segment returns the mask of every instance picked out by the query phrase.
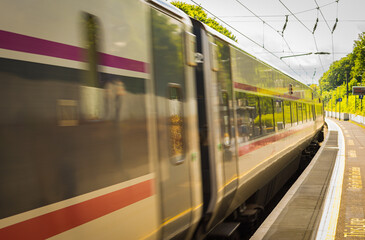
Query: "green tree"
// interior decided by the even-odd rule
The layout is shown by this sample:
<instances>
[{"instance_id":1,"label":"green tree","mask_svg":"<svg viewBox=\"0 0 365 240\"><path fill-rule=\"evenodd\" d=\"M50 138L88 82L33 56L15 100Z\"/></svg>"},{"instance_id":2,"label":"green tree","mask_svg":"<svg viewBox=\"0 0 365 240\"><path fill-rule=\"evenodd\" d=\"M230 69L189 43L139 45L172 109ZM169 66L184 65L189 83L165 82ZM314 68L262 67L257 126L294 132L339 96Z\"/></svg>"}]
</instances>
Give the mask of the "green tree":
<instances>
[{"instance_id":1,"label":"green tree","mask_svg":"<svg viewBox=\"0 0 365 240\"><path fill-rule=\"evenodd\" d=\"M365 109L361 106L361 102L358 98L358 96L352 96L352 86L363 85L365 82L364 78L365 68L365 32L358 35L358 39L354 41L353 51L343 58L332 63L329 70L323 74L319 81L319 85L322 98L326 104L326 110L339 111L339 106L341 103L341 112L344 112L360 114L364 114ZM349 98L347 99L346 91L348 82ZM344 99L340 104L337 100L340 98Z\"/></svg>"},{"instance_id":2,"label":"green tree","mask_svg":"<svg viewBox=\"0 0 365 240\"><path fill-rule=\"evenodd\" d=\"M354 46L353 54L354 56L354 65L352 68L351 77L355 79L356 79L357 82L363 83L363 75L365 71L365 33L361 33L360 35L359 33L359 39L355 41Z\"/></svg>"},{"instance_id":3,"label":"green tree","mask_svg":"<svg viewBox=\"0 0 365 240\"><path fill-rule=\"evenodd\" d=\"M211 18L208 17L206 12L199 6L193 5L178 1L171 2L171 4L175 6L184 12L188 15L206 24L217 31L233 40L237 42L237 40L235 36L227 29L218 23L215 19Z\"/></svg>"}]
</instances>

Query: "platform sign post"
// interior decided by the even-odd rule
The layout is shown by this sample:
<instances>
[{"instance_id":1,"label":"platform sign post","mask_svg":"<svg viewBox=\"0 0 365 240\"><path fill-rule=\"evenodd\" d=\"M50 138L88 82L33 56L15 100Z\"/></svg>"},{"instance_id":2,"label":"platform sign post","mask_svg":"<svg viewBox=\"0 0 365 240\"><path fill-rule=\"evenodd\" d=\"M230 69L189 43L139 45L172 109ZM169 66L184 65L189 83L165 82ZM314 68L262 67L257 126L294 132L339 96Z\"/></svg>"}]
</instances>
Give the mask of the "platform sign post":
<instances>
[{"instance_id":1,"label":"platform sign post","mask_svg":"<svg viewBox=\"0 0 365 240\"><path fill-rule=\"evenodd\" d=\"M362 103L363 95L365 95L365 86L353 86L352 91L353 95L359 95L359 99L361 99L361 112L362 110Z\"/></svg>"},{"instance_id":2,"label":"platform sign post","mask_svg":"<svg viewBox=\"0 0 365 240\"><path fill-rule=\"evenodd\" d=\"M342 98L337 98L336 101L337 102L339 103L339 114L338 118L340 121L341 117L341 106Z\"/></svg>"},{"instance_id":3,"label":"platform sign post","mask_svg":"<svg viewBox=\"0 0 365 240\"><path fill-rule=\"evenodd\" d=\"M339 115L338 119L341 120L341 106L342 98L338 98L337 100L339 103Z\"/></svg>"},{"instance_id":4,"label":"platform sign post","mask_svg":"<svg viewBox=\"0 0 365 240\"><path fill-rule=\"evenodd\" d=\"M352 90L352 94L355 95L365 95L365 86L353 86Z\"/></svg>"}]
</instances>

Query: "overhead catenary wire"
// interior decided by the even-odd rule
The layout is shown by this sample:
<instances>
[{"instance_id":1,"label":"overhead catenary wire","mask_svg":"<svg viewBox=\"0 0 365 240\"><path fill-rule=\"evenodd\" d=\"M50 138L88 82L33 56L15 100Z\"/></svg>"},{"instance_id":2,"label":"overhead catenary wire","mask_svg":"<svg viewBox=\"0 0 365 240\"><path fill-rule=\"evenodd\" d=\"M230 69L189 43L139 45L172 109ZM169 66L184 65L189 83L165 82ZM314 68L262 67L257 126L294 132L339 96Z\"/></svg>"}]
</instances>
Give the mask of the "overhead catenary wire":
<instances>
[{"instance_id":1,"label":"overhead catenary wire","mask_svg":"<svg viewBox=\"0 0 365 240\"><path fill-rule=\"evenodd\" d=\"M314 0L314 1L316 4L318 9L322 16L322 17L324 20L330 32L331 32L331 28L330 28L328 23L322 11L317 2L317 0Z\"/></svg>"},{"instance_id":2,"label":"overhead catenary wire","mask_svg":"<svg viewBox=\"0 0 365 240\"><path fill-rule=\"evenodd\" d=\"M318 18L318 9L317 12L317 16L315 24L313 30L312 34L314 34L315 31L317 27L319 19Z\"/></svg>"},{"instance_id":3,"label":"overhead catenary wire","mask_svg":"<svg viewBox=\"0 0 365 240\"><path fill-rule=\"evenodd\" d=\"M263 48L265 45L265 22L263 22Z\"/></svg>"},{"instance_id":4,"label":"overhead catenary wire","mask_svg":"<svg viewBox=\"0 0 365 240\"><path fill-rule=\"evenodd\" d=\"M317 53L318 51L318 46L314 33L299 19L285 4L280 0L279 1L293 16L297 21L305 27L305 29L306 29L312 34L316 49ZM324 71L324 69L322 61L319 55L318 56L319 60L323 71Z\"/></svg>"},{"instance_id":5,"label":"overhead catenary wire","mask_svg":"<svg viewBox=\"0 0 365 240\"><path fill-rule=\"evenodd\" d=\"M209 11L209 10L205 8L200 4L199 4L193 0L191 0L193 3L199 6L207 12L214 17L218 19L223 23L235 31L239 34L247 39L256 45L262 48L273 56L278 59L282 62L289 67L290 71L291 69L293 73L294 73L300 78L302 78L296 71L292 69L290 65L289 65L284 61L280 59L280 57L275 54L268 49L263 47L258 43L254 40L249 37L229 24L227 23L223 20Z\"/></svg>"},{"instance_id":6,"label":"overhead catenary wire","mask_svg":"<svg viewBox=\"0 0 365 240\"><path fill-rule=\"evenodd\" d=\"M290 12L290 14L300 23L311 33L313 32L298 18L281 0L278 1Z\"/></svg>"},{"instance_id":7,"label":"overhead catenary wire","mask_svg":"<svg viewBox=\"0 0 365 240\"><path fill-rule=\"evenodd\" d=\"M334 45L333 34L331 34L332 48L332 59L334 63L334 53L335 55L334 50Z\"/></svg>"},{"instance_id":8,"label":"overhead catenary wire","mask_svg":"<svg viewBox=\"0 0 365 240\"><path fill-rule=\"evenodd\" d=\"M303 13L315 10L318 8L313 8L311 9L306 10L299 12L294 13L297 15ZM337 2L335 0L334 2L328 3L321 6L317 6L317 7L322 8L333 4Z\"/></svg>"},{"instance_id":9,"label":"overhead catenary wire","mask_svg":"<svg viewBox=\"0 0 365 240\"><path fill-rule=\"evenodd\" d=\"M365 19L341 19L341 23L350 22L348 23L357 22L365 22ZM228 22L261 22L261 20L225 20ZM274 20L270 20L270 22L282 22L282 20L276 19ZM305 19L307 20L300 20L303 22L313 22L313 20ZM324 22L324 20L319 19L318 22ZM265 22L268 22L268 20L265 20ZM292 15L287 15L290 16ZM253 15L252 17L254 17Z\"/></svg>"},{"instance_id":10,"label":"overhead catenary wire","mask_svg":"<svg viewBox=\"0 0 365 240\"><path fill-rule=\"evenodd\" d=\"M228 18L226 17L234 18L251 17L253 16L243 16L239 15L241 16L218 16L221 18ZM294 13L295 14L297 15L303 13L315 10L318 8L316 7L317 8L313 8L298 12ZM261 15L263 16L259 16L262 17L284 17L287 15ZM319 7L321 8L331 5L337 2L337 1L337 0L330 3L325 4Z\"/></svg>"},{"instance_id":11,"label":"overhead catenary wire","mask_svg":"<svg viewBox=\"0 0 365 240\"><path fill-rule=\"evenodd\" d=\"M285 23L283 27L282 33L281 34L283 38L284 32L285 31L288 21L288 17L290 16L286 15L285 17L286 17Z\"/></svg>"},{"instance_id":12,"label":"overhead catenary wire","mask_svg":"<svg viewBox=\"0 0 365 240\"><path fill-rule=\"evenodd\" d=\"M338 21L338 4L339 0L336 0L337 5L336 12L336 20L331 32L332 49L332 59L334 63L334 45L333 34L336 28Z\"/></svg>"},{"instance_id":13,"label":"overhead catenary wire","mask_svg":"<svg viewBox=\"0 0 365 240\"><path fill-rule=\"evenodd\" d=\"M265 27L265 23L268 26L281 36L286 44L290 52L293 53L292 48L291 50L290 46L284 37L283 33L287 25L288 19L288 15L286 15L286 21L283 28L281 35L280 32L271 25L265 22L265 20L263 19L254 12L241 2L238 0L234 0L238 3L252 14L263 22L263 23ZM263 34L264 36L264 33ZM264 47L264 44L263 45Z\"/></svg>"},{"instance_id":14,"label":"overhead catenary wire","mask_svg":"<svg viewBox=\"0 0 365 240\"><path fill-rule=\"evenodd\" d=\"M331 33L333 34L334 30L335 31L338 21L338 4L339 0L336 0L337 5L336 12L336 18L335 23L332 29Z\"/></svg>"},{"instance_id":15,"label":"overhead catenary wire","mask_svg":"<svg viewBox=\"0 0 365 240\"><path fill-rule=\"evenodd\" d=\"M314 34L312 34L316 49L317 53L319 50L318 49L318 45ZM319 55L318 56L321 66L321 67L324 72L324 67L321 59Z\"/></svg>"}]
</instances>

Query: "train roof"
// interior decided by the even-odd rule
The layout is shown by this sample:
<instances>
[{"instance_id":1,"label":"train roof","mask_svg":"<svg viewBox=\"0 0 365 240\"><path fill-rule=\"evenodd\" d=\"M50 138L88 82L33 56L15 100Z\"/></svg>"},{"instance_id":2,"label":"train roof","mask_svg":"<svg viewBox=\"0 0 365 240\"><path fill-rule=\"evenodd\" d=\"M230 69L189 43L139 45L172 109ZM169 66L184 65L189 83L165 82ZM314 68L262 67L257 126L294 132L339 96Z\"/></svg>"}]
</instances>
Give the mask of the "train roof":
<instances>
[{"instance_id":1,"label":"train roof","mask_svg":"<svg viewBox=\"0 0 365 240\"><path fill-rule=\"evenodd\" d=\"M237 49L238 49L255 60L262 63L267 66L285 75L294 81L307 88L312 90L310 87L303 83L299 81L289 74L283 70L281 70L277 67L272 64L270 64L264 60L261 59L251 54L244 50L244 48L240 44L236 42L212 28L205 24L191 17L192 21L196 21L201 23L205 30L212 35L226 42Z\"/></svg>"},{"instance_id":2,"label":"train roof","mask_svg":"<svg viewBox=\"0 0 365 240\"><path fill-rule=\"evenodd\" d=\"M164 11L169 14L182 20L185 24L190 25L192 24L192 21L199 23L204 30L208 33L217 38L227 43L231 46L254 60L279 73L288 78L291 83L303 90L305 89L312 92L314 91L310 87L294 78L294 77L277 67L257 57L245 50L244 50L243 46L234 41L226 36L220 33L214 29L199 21L189 16L184 12L173 5L169 3L162 0L144 0L148 3Z\"/></svg>"},{"instance_id":3,"label":"train roof","mask_svg":"<svg viewBox=\"0 0 365 240\"><path fill-rule=\"evenodd\" d=\"M184 20L184 22L188 22L191 23L189 16L184 12L173 5L167 2L160 0L145 0L152 5L156 6L160 9L163 9L164 11L169 13L179 18Z\"/></svg>"}]
</instances>

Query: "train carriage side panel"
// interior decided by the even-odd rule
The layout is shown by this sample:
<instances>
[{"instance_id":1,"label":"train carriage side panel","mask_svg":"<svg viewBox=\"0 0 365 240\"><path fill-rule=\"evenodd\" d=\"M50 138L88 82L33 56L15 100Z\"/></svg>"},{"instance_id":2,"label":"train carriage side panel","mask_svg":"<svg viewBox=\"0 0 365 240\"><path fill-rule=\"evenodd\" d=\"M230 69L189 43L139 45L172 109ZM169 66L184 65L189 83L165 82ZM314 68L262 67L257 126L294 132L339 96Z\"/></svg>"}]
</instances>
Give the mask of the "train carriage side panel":
<instances>
[{"instance_id":1,"label":"train carriage side panel","mask_svg":"<svg viewBox=\"0 0 365 240\"><path fill-rule=\"evenodd\" d=\"M72 1L54 2L34 1L30 2L2 0L0 28L0 77L2 85L0 97L1 164L0 169L0 238L67 238L110 239L124 237L130 239L157 238L159 221L158 187L155 171L155 156L153 124L150 120L153 111L151 86L148 26L148 7L142 1Z\"/></svg>"},{"instance_id":2,"label":"train carriage side panel","mask_svg":"<svg viewBox=\"0 0 365 240\"><path fill-rule=\"evenodd\" d=\"M161 192L162 200L161 204L163 221L161 225L163 239L180 238L191 238L195 228L200 220L202 208L202 187L200 175L200 159L197 129L197 113L193 69L194 62L188 62L187 56L193 56L195 52L194 45L190 45L193 40L191 32L191 23L189 19L177 12L171 12L156 0L151 11L152 40L153 60L153 69L156 98L158 141Z\"/></svg>"},{"instance_id":3,"label":"train carriage side panel","mask_svg":"<svg viewBox=\"0 0 365 240\"><path fill-rule=\"evenodd\" d=\"M225 216L227 209L230 205L237 187L237 161L234 124L233 99L231 73L229 57L229 46L225 43L216 38L207 31L205 26L192 18L195 33L197 36L198 52L204 56L198 65L197 70L197 82L200 136L202 157L202 168L204 192L204 209L205 213L200 231L197 236L204 235L219 223Z\"/></svg>"},{"instance_id":4,"label":"train carriage side panel","mask_svg":"<svg viewBox=\"0 0 365 240\"><path fill-rule=\"evenodd\" d=\"M237 192L235 202L231 207L231 211L236 208L241 204L250 196L276 176L276 175L293 161L296 157L309 143L313 138L318 130L314 121L303 122L302 120L298 122L298 117L297 106L301 106L300 101L311 102L308 98L311 94L310 90L302 86L283 74L278 74L277 70L270 68L252 57L233 47L232 48L232 58L234 89L236 93L237 111L237 115L243 116L242 125L236 127L240 130L237 141L239 145L238 149L239 153L239 189ZM272 122L278 116L272 108L269 112L270 117L263 112L271 105L271 101L280 104L283 102L292 102L288 112L283 115L280 122ZM303 95L297 94L293 96L288 95L286 87L290 84L296 85L297 93L303 91ZM288 113L296 117L289 117L290 122L284 122ZM268 120L270 119L270 126L268 129ZM298 108L298 109L302 115L302 109ZM269 104L265 106L267 99Z\"/></svg>"},{"instance_id":5,"label":"train carriage side panel","mask_svg":"<svg viewBox=\"0 0 365 240\"><path fill-rule=\"evenodd\" d=\"M287 175L277 179L277 184L283 184L288 177L294 173L299 163L298 154L309 144L324 123L310 118L304 118L304 106L313 104L311 89L239 49L236 44L200 23L193 20L194 25L200 35L200 52L204 57L204 61L198 69L197 77L198 89L206 101L199 106L205 110L200 125L202 132L207 131L207 149L201 142L204 183L205 195L204 201L206 214L203 219L205 230L208 232L244 203L247 199L271 181L281 172ZM235 166L228 171L233 171L233 176L226 172L225 167L227 163L215 146L224 146L224 138L219 138L220 133L224 132L224 116L222 120L219 116L226 115L223 107L219 105L220 92L215 89L221 88L226 78L233 92L232 103L233 114L232 131L237 148L236 153L239 158L237 165L238 172L234 173ZM217 66L222 67L222 62L229 62L231 69L231 76L227 77L220 69L213 69L215 65L210 50L211 42L227 44L231 47L228 59L218 59ZM238 181L238 187L233 201L228 199L224 189L231 183L236 184ZM275 189L268 195L270 199L279 187L275 185ZM287 91L290 85L294 90L293 95ZM224 206L227 201L231 203L230 207ZM227 181L226 176L232 176L231 181ZM236 159L232 158L232 165ZM265 199L263 203L266 203L269 199ZM210 174L204 174L205 170ZM218 55L223 53L218 51ZM203 71L199 74L199 69Z\"/></svg>"}]
</instances>

